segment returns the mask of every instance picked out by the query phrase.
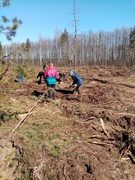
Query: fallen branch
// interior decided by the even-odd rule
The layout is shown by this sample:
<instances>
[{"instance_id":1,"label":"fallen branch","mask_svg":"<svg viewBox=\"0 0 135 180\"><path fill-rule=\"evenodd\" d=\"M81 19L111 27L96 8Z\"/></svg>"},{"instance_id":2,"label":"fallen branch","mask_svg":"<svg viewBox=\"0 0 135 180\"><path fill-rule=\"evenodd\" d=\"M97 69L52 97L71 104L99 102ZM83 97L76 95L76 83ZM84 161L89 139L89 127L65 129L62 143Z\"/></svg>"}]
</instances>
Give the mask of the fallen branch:
<instances>
[{"instance_id":1,"label":"fallen branch","mask_svg":"<svg viewBox=\"0 0 135 180\"><path fill-rule=\"evenodd\" d=\"M115 113L119 115L123 115L126 116L124 115L131 116L135 117L135 114L124 112L120 113Z\"/></svg>"},{"instance_id":2,"label":"fallen branch","mask_svg":"<svg viewBox=\"0 0 135 180\"><path fill-rule=\"evenodd\" d=\"M112 138L108 138L108 140L111 140L108 142L107 143L106 138L99 135L94 135L88 138L91 139L98 139L106 141L106 143L112 144L116 144L113 142L109 142L112 141L114 141L114 138L110 137Z\"/></svg>"},{"instance_id":3,"label":"fallen branch","mask_svg":"<svg viewBox=\"0 0 135 180\"><path fill-rule=\"evenodd\" d=\"M90 136L89 139L95 139L93 138L101 139L105 139L105 138L99 135L92 135L94 136Z\"/></svg>"},{"instance_id":4,"label":"fallen branch","mask_svg":"<svg viewBox=\"0 0 135 180\"><path fill-rule=\"evenodd\" d=\"M126 161L126 160L130 160L129 156L128 158L121 158L121 160Z\"/></svg>"},{"instance_id":5,"label":"fallen branch","mask_svg":"<svg viewBox=\"0 0 135 180\"><path fill-rule=\"evenodd\" d=\"M122 83L119 83L119 85L121 85L132 88L135 88L135 85L126 84Z\"/></svg>"},{"instance_id":6,"label":"fallen branch","mask_svg":"<svg viewBox=\"0 0 135 180\"><path fill-rule=\"evenodd\" d=\"M103 130L106 135L110 138L110 135L105 128L104 123L102 118L100 118L100 122Z\"/></svg>"},{"instance_id":7,"label":"fallen branch","mask_svg":"<svg viewBox=\"0 0 135 180\"><path fill-rule=\"evenodd\" d=\"M128 84L122 83L118 83L106 80L103 79L93 78L94 81L97 81L102 83L106 83L120 85L125 86L131 88L135 88L135 85Z\"/></svg>"},{"instance_id":8,"label":"fallen branch","mask_svg":"<svg viewBox=\"0 0 135 180\"><path fill-rule=\"evenodd\" d=\"M95 117L90 117L87 119L82 121L86 122L94 119L95 119Z\"/></svg>"},{"instance_id":9,"label":"fallen branch","mask_svg":"<svg viewBox=\"0 0 135 180\"><path fill-rule=\"evenodd\" d=\"M105 146L111 146L108 144L103 142L91 141L87 142L89 143L98 145Z\"/></svg>"},{"instance_id":10,"label":"fallen branch","mask_svg":"<svg viewBox=\"0 0 135 180\"><path fill-rule=\"evenodd\" d=\"M35 108L38 103L44 96L46 92L44 92L44 93L40 98L28 112L20 121L12 131L13 134L15 130L19 127L29 114L31 114L31 111Z\"/></svg>"},{"instance_id":11,"label":"fallen branch","mask_svg":"<svg viewBox=\"0 0 135 180\"><path fill-rule=\"evenodd\" d=\"M132 155L130 151L127 155L130 159L133 164L135 164L135 160Z\"/></svg>"},{"instance_id":12,"label":"fallen branch","mask_svg":"<svg viewBox=\"0 0 135 180\"><path fill-rule=\"evenodd\" d=\"M92 79L95 81L97 81L103 83L111 83L109 81L101 79L95 78Z\"/></svg>"}]
</instances>

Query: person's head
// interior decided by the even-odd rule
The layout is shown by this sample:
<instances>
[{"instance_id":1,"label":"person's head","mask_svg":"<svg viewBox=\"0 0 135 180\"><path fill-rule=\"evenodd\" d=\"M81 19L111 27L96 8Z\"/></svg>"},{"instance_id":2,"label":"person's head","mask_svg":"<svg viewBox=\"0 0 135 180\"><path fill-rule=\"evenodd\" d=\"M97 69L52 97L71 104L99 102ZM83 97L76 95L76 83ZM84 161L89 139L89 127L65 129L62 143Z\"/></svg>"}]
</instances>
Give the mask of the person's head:
<instances>
[{"instance_id":1,"label":"person's head","mask_svg":"<svg viewBox=\"0 0 135 180\"><path fill-rule=\"evenodd\" d=\"M74 74L74 73L71 69L69 73L72 77Z\"/></svg>"},{"instance_id":2,"label":"person's head","mask_svg":"<svg viewBox=\"0 0 135 180\"><path fill-rule=\"evenodd\" d=\"M51 69L53 67L53 63L50 63L49 66Z\"/></svg>"}]
</instances>

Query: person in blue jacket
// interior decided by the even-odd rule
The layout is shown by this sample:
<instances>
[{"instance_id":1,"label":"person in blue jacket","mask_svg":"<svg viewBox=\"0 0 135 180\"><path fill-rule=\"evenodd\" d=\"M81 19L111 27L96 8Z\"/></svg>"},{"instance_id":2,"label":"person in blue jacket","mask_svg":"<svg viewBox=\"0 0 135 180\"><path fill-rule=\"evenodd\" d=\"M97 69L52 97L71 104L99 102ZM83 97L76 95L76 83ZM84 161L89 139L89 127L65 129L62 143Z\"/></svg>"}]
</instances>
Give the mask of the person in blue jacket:
<instances>
[{"instance_id":1,"label":"person in blue jacket","mask_svg":"<svg viewBox=\"0 0 135 180\"><path fill-rule=\"evenodd\" d=\"M72 87L76 84L77 85L75 89L76 93L77 91L79 95L80 93L80 88L84 83L83 79L75 72L71 71L69 73L73 81L72 85L69 87Z\"/></svg>"}]
</instances>

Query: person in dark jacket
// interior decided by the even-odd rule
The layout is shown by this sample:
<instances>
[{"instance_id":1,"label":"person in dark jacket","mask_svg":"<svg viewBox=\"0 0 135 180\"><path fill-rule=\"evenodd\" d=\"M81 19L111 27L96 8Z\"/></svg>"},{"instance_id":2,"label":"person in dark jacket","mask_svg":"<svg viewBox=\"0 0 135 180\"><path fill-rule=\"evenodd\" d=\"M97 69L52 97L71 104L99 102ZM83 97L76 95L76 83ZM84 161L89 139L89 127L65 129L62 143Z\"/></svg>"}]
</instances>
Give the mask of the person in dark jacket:
<instances>
[{"instance_id":1,"label":"person in dark jacket","mask_svg":"<svg viewBox=\"0 0 135 180\"><path fill-rule=\"evenodd\" d=\"M49 67L45 62L43 66L43 71L40 71L37 76L37 79L39 79L38 82L38 84L42 84L42 80L43 78L45 82L44 75L44 74L47 68L49 68Z\"/></svg>"},{"instance_id":2,"label":"person in dark jacket","mask_svg":"<svg viewBox=\"0 0 135 180\"><path fill-rule=\"evenodd\" d=\"M66 73L64 72L58 72L59 78L57 80L60 85L62 83L60 82L65 82L67 80L66 77Z\"/></svg>"},{"instance_id":3,"label":"person in dark jacket","mask_svg":"<svg viewBox=\"0 0 135 180\"><path fill-rule=\"evenodd\" d=\"M37 76L37 80L39 77L38 84L42 84L42 80L44 77L44 71L40 71Z\"/></svg>"},{"instance_id":4,"label":"person in dark jacket","mask_svg":"<svg viewBox=\"0 0 135 180\"><path fill-rule=\"evenodd\" d=\"M80 88L84 83L83 79L75 72L71 71L69 73L73 81L72 85L69 87L74 87L72 86L77 85L75 89L75 90L79 95L80 93Z\"/></svg>"}]
</instances>

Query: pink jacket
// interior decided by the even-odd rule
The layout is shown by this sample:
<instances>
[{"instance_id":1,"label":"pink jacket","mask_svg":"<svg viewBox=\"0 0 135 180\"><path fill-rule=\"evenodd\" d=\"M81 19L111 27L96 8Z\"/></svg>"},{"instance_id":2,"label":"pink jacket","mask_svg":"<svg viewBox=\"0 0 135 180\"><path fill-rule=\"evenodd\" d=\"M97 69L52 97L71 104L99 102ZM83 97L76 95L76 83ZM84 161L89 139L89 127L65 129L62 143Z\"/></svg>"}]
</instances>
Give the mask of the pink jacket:
<instances>
[{"instance_id":1,"label":"pink jacket","mask_svg":"<svg viewBox=\"0 0 135 180\"><path fill-rule=\"evenodd\" d=\"M44 74L44 78L50 77L54 77L54 78L58 79L59 75L58 77L58 72L52 67L47 69L46 70Z\"/></svg>"}]
</instances>

